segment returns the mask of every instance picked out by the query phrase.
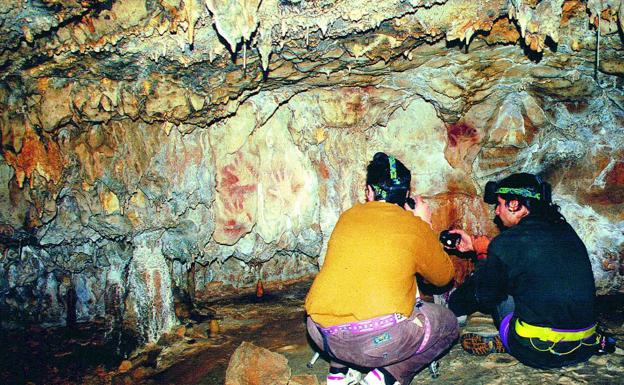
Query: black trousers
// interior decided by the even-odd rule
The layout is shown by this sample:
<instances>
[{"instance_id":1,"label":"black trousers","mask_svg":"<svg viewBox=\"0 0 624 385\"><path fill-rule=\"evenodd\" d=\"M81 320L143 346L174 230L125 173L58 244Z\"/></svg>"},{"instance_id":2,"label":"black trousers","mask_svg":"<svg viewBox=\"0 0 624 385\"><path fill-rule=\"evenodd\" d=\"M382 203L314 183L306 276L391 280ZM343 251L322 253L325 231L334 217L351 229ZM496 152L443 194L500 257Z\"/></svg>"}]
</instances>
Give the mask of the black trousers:
<instances>
[{"instance_id":1,"label":"black trousers","mask_svg":"<svg viewBox=\"0 0 624 385\"><path fill-rule=\"evenodd\" d=\"M524 338L518 335L515 330L515 317L510 321L507 339L509 346L509 353L525 365L544 369L561 367L576 364L587 360L596 352L595 336L590 337L583 341L553 343L532 339ZM478 270L452 293L448 302L449 308L456 316L469 315L477 311L492 315L496 327L500 329L500 324L503 318L514 310L513 298L509 297L492 309L484 309L479 306L479 302L476 295L475 274L478 274Z\"/></svg>"},{"instance_id":2,"label":"black trousers","mask_svg":"<svg viewBox=\"0 0 624 385\"><path fill-rule=\"evenodd\" d=\"M478 311L480 311L476 295L476 289L474 277L475 272L471 275L459 286L451 293L448 302L448 307L457 317L465 315L469 315Z\"/></svg>"}]
</instances>

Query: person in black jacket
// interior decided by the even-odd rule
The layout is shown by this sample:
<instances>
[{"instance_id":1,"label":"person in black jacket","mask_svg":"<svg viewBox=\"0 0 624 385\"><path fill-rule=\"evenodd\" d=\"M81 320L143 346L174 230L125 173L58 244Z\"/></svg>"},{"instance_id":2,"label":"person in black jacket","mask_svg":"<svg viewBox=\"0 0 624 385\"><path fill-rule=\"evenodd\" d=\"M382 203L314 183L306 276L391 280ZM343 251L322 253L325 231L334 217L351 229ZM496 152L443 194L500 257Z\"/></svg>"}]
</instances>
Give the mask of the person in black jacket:
<instances>
[{"instance_id":1,"label":"person in black jacket","mask_svg":"<svg viewBox=\"0 0 624 385\"><path fill-rule=\"evenodd\" d=\"M499 330L499 336L490 337L468 332L461 337L462 347L471 354L484 355L493 352L508 352L526 365L541 368L555 368L586 361L595 351L600 338L596 331L594 278L586 247L551 199L550 185L534 174L517 173L497 182L487 182L484 201L495 205L495 221L503 231L490 242L487 248L487 257L479 261L473 275L449 297L449 307L458 317L478 310L491 314ZM457 248L463 252L474 251L473 238L461 230L451 230L462 236Z\"/></svg>"}]
</instances>

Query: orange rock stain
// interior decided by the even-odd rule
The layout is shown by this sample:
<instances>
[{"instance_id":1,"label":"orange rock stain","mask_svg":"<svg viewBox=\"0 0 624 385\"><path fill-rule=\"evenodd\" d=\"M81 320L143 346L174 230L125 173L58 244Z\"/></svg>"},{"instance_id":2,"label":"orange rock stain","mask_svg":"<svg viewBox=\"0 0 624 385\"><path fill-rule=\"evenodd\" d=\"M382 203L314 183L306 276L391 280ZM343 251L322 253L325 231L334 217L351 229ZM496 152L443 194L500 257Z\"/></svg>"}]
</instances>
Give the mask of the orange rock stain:
<instances>
[{"instance_id":1,"label":"orange rock stain","mask_svg":"<svg viewBox=\"0 0 624 385\"><path fill-rule=\"evenodd\" d=\"M63 157L57 144L53 142L43 143L41 139L29 125L27 125L23 140L23 145L21 150L17 155L10 151L6 151L3 155L8 164L15 170L15 176L20 188L23 188L23 182L27 177L30 181L30 186L33 187L33 181L32 176L35 171L49 182L52 181L55 185L60 180L64 166Z\"/></svg>"}]
</instances>

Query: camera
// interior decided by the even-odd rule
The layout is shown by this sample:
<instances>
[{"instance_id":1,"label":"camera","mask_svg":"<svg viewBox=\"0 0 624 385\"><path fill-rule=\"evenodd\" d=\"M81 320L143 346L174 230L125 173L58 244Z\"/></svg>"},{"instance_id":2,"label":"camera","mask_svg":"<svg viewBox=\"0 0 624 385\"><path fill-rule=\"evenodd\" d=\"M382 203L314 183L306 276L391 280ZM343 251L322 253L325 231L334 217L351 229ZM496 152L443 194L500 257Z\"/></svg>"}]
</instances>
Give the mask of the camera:
<instances>
[{"instance_id":1,"label":"camera","mask_svg":"<svg viewBox=\"0 0 624 385\"><path fill-rule=\"evenodd\" d=\"M440 233L439 238L440 242L447 248L452 249L456 249L458 245L461 240L461 235L456 233L452 233L451 234L449 230L445 230Z\"/></svg>"}]
</instances>

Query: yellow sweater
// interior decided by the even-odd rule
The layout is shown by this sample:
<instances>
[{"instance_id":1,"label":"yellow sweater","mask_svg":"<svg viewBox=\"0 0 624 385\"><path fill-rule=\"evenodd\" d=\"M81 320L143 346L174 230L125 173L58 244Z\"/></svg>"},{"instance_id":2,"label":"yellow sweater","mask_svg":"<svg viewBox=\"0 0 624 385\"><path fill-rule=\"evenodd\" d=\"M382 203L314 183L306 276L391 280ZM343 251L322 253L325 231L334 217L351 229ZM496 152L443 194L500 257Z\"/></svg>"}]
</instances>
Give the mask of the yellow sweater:
<instances>
[{"instance_id":1,"label":"yellow sweater","mask_svg":"<svg viewBox=\"0 0 624 385\"><path fill-rule=\"evenodd\" d=\"M394 204L375 201L356 205L341 215L331 235L323 266L314 281L305 301L306 311L314 321L324 327L373 318L384 314L399 313L409 317L415 303L416 286L415 273L419 274L432 284L440 286L449 282L454 273L453 265L429 225L411 213Z\"/></svg>"}]
</instances>

